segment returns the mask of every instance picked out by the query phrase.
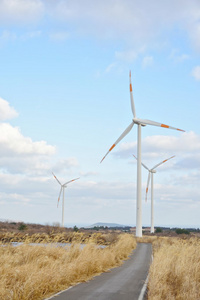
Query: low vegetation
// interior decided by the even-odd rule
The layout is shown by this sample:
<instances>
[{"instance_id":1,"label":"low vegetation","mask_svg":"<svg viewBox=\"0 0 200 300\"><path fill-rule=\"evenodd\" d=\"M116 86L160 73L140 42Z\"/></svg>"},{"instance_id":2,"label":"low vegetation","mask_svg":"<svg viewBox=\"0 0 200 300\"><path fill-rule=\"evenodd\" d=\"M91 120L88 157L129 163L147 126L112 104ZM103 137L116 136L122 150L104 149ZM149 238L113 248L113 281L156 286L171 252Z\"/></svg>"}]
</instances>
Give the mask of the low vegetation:
<instances>
[{"instance_id":1,"label":"low vegetation","mask_svg":"<svg viewBox=\"0 0 200 300\"><path fill-rule=\"evenodd\" d=\"M106 236L98 233L90 237L88 245L81 249L79 244L73 243L71 247L65 248L53 245L45 246L33 246L26 244L16 247L14 247L10 244L0 248L0 299L9 300L35 300L43 299L55 293L79 282L88 280L94 276L106 271L111 268L121 265L125 259L127 259L132 250L136 247L136 242L133 236L129 234L120 234L113 237L107 235L107 243L110 245L103 249L97 247L93 242L103 239L105 243ZM56 240L55 236L53 241L62 240L60 236ZM80 233L74 232L73 236ZM39 235L36 241L39 242ZM83 239L80 235L78 239ZM7 239L11 238L7 236Z\"/></svg>"},{"instance_id":2,"label":"low vegetation","mask_svg":"<svg viewBox=\"0 0 200 300\"><path fill-rule=\"evenodd\" d=\"M183 300L200 299L200 238L158 238L153 241L154 257L153 262L150 268L148 288L148 300L158 300L162 299L171 300Z\"/></svg>"},{"instance_id":3,"label":"low vegetation","mask_svg":"<svg viewBox=\"0 0 200 300\"><path fill-rule=\"evenodd\" d=\"M163 232L162 228L158 227L155 229L155 233L159 233Z\"/></svg>"},{"instance_id":4,"label":"low vegetation","mask_svg":"<svg viewBox=\"0 0 200 300\"><path fill-rule=\"evenodd\" d=\"M19 242L28 243L82 243L86 244L89 243L94 243L98 245L109 245L117 240L118 238L119 233L102 233L98 232L90 234L91 233L78 232L74 231L66 233L65 232L57 233L53 231L48 234L46 233L39 233L29 234L25 232L11 233L10 232L4 233L0 233L0 242L4 244L9 243Z\"/></svg>"},{"instance_id":5,"label":"low vegetation","mask_svg":"<svg viewBox=\"0 0 200 300\"><path fill-rule=\"evenodd\" d=\"M158 300L162 299L171 300L183 300L200 299L200 229L163 228L157 227L155 234L150 234L147 229L147 235L136 239L131 234L123 234L117 230L113 231L104 228L96 230L72 228L61 228L56 224L51 226L47 225L40 225L32 224L0 222L0 242L7 247L0 247L0 299L11 300L33 300L45 299L51 294L55 293L79 282L88 280L94 276L111 268L120 265L126 259L138 242L152 243L154 259L149 271L148 296L148 300ZM57 247L55 243L72 243L72 246L67 248ZM23 242L24 244L18 247L11 246L13 242ZM107 245L105 249L97 248L97 245ZM39 243L41 246L30 246L29 243ZM80 248L80 243L88 245L82 250Z\"/></svg>"},{"instance_id":6,"label":"low vegetation","mask_svg":"<svg viewBox=\"0 0 200 300\"><path fill-rule=\"evenodd\" d=\"M178 228L174 231L178 234L190 234L189 230L180 228Z\"/></svg>"}]
</instances>

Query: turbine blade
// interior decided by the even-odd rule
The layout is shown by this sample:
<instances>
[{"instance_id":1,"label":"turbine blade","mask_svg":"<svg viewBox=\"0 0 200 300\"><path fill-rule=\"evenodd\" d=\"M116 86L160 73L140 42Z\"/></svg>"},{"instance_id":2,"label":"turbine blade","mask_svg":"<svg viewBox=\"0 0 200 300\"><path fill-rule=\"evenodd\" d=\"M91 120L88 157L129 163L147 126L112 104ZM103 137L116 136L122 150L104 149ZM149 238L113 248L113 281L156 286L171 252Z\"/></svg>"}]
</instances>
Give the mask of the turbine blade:
<instances>
[{"instance_id":1,"label":"turbine blade","mask_svg":"<svg viewBox=\"0 0 200 300\"><path fill-rule=\"evenodd\" d=\"M76 178L74 179L73 179L63 184L63 186L66 186L67 184L79 179L81 178Z\"/></svg>"},{"instance_id":2,"label":"turbine blade","mask_svg":"<svg viewBox=\"0 0 200 300\"><path fill-rule=\"evenodd\" d=\"M53 172L52 173L54 177L60 185L61 185L60 181L59 181Z\"/></svg>"},{"instance_id":3,"label":"turbine blade","mask_svg":"<svg viewBox=\"0 0 200 300\"><path fill-rule=\"evenodd\" d=\"M61 187L58 199L57 207L58 207L60 198L62 191L62 187L63 189L62 185Z\"/></svg>"},{"instance_id":4,"label":"turbine blade","mask_svg":"<svg viewBox=\"0 0 200 300\"><path fill-rule=\"evenodd\" d=\"M131 74L131 70L129 74L130 82L130 93L131 107L134 118L136 118L136 113L135 108L133 94L132 89Z\"/></svg>"},{"instance_id":5,"label":"turbine blade","mask_svg":"<svg viewBox=\"0 0 200 300\"><path fill-rule=\"evenodd\" d=\"M180 129L167 125L153 121L149 120L137 119L138 123L142 124L143 125L150 125L155 126L162 127L166 128L180 131L185 132L185 130Z\"/></svg>"},{"instance_id":6,"label":"turbine blade","mask_svg":"<svg viewBox=\"0 0 200 300\"><path fill-rule=\"evenodd\" d=\"M142 166L149 171L149 169L146 165L141 162ZM137 157L134 155L133 155L135 158L137 161Z\"/></svg>"},{"instance_id":7,"label":"turbine blade","mask_svg":"<svg viewBox=\"0 0 200 300\"><path fill-rule=\"evenodd\" d=\"M147 198L148 190L150 179L150 170L149 172L147 181L146 194L145 200L147 203Z\"/></svg>"},{"instance_id":8,"label":"turbine blade","mask_svg":"<svg viewBox=\"0 0 200 300\"><path fill-rule=\"evenodd\" d=\"M175 155L161 162L153 167L152 170L156 168L167 161L175 157Z\"/></svg>"},{"instance_id":9,"label":"turbine blade","mask_svg":"<svg viewBox=\"0 0 200 300\"><path fill-rule=\"evenodd\" d=\"M134 122L132 122L120 136L116 141L111 147L103 158L100 163L101 163L113 148L127 135L131 130L134 124Z\"/></svg>"}]
</instances>

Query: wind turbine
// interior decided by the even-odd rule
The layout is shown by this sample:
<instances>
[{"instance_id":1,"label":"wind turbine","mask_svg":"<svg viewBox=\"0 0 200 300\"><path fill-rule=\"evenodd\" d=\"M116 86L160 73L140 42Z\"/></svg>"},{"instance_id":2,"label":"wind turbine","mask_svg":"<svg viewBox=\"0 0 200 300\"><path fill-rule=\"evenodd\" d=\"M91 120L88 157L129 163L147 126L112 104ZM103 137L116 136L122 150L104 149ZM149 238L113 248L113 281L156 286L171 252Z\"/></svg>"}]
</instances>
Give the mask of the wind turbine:
<instances>
[{"instance_id":1,"label":"wind turbine","mask_svg":"<svg viewBox=\"0 0 200 300\"><path fill-rule=\"evenodd\" d=\"M141 163L144 168L148 170L149 174L148 175L146 191L145 201L147 201L147 197L148 189L150 181L151 179L151 233L154 233L154 199L153 186L154 180L153 176L156 171L155 169L162 164L175 157L176 156L173 156L155 165L153 168L149 169L145 164ZM135 158L137 161L137 157L134 155L133 155Z\"/></svg>"},{"instance_id":2,"label":"wind turbine","mask_svg":"<svg viewBox=\"0 0 200 300\"><path fill-rule=\"evenodd\" d=\"M131 75L131 71L129 75L130 81L130 93L131 107L133 115L133 118L131 123L115 142L110 148L106 154L101 161L102 162L112 149L130 132L134 125L135 123L138 127L137 144L137 158L138 156L137 163L137 200L136 219L136 236L138 237L142 237L142 211L141 190L141 126L151 125L160 127L172 129L185 132L183 130L166 125L162 123L157 122L144 119L140 119L136 117L136 113L133 96L132 90Z\"/></svg>"},{"instance_id":3,"label":"wind turbine","mask_svg":"<svg viewBox=\"0 0 200 300\"><path fill-rule=\"evenodd\" d=\"M52 173L54 177L60 185L61 187L59 194L57 206L58 208L60 197L61 197L61 193L63 192L63 196L62 207L62 227L64 227L64 189L67 188L67 185L72 182L79 179L80 178L76 178L67 182L63 184L61 184L61 183L57 178L53 172Z\"/></svg>"}]
</instances>

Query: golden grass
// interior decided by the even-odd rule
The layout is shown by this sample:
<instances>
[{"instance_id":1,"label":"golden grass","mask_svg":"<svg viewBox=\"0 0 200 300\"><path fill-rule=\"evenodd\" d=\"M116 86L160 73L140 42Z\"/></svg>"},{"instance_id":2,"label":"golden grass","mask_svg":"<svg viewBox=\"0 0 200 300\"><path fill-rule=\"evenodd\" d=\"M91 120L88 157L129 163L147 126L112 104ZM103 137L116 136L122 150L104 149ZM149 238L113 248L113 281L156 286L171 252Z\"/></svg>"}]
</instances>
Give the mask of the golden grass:
<instances>
[{"instance_id":1,"label":"golden grass","mask_svg":"<svg viewBox=\"0 0 200 300\"><path fill-rule=\"evenodd\" d=\"M200 239L194 238L187 239L169 238L163 238L153 242L154 254L154 259L150 269L150 274L148 286L148 300L157 300L164 299L169 300L195 300L200 299Z\"/></svg>"},{"instance_id":2,"label":"golden grass","mask_svg":"<svg viewBox=\"0 0 200 300\"><path fill-rule=\"evenodd\" d=\"M91 234L82 232L70 232L66 233L62 232L60 233L51 231L49 234L45 233L36 233L32 234L24 233L13 233L15 232L0 233L0 240L3 244L8 243L14 242L33 243L70 243L74 242L79 243L89 243L91 242L97 244L108 245L117 240L118 234L114 233L95 233Z\"/></svg>"},{"instance_id":3,"label":"golden grass","mask_svg":"<svg viewBox=\"0 0 200 300\"><path fill-rule=\"evenodd\" d=\"M158 237L156 236L147 236L143 235L143 237L136 237L137 244L138 243L152 243L158 239Z\"/></svg>"},{"instance_id":4,"label":"golden grass","mask_svg":"<svg viewBox=\"0 0 200 300\"><path fill-rule=\"evenodd\" d=\"M5 247L0 247L0 299L9 300L38 300L43 299L55 293L79 282L88 280L97 275L123 263L123 260L127 259L132 250L136 247L136 242L134 236L127 234L118 235L117 241L104 249L98 249L95 244L90 243L81 250L79 244L74 244L68 249L52 246L50 245L46 247L42 246L31 246L26 244L16 247L9 245Z\"/></svg>"}]
</instances>

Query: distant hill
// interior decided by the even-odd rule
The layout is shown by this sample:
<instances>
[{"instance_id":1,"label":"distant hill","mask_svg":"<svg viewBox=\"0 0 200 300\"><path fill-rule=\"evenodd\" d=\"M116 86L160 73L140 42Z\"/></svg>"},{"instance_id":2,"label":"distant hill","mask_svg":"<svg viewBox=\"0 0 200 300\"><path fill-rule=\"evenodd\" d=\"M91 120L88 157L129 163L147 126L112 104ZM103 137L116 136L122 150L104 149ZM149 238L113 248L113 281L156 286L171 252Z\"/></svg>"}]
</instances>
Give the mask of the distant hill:
<instances>
[{"instance_id":1,"label":"distant hill","mask_svg":"<svg viewBox=\"0 0 200 300\"><path fill-rule=\"evenodd\" d=\"M132 226L118 224L116 223L107 223L99 222L97 223L96 223L92 225L85 227L86 228L103 227L101 226L106 227L110 227L108 228L112 227L116 227L114 228L119 227L130 227Z\"/></svg>"}]
</instances>

